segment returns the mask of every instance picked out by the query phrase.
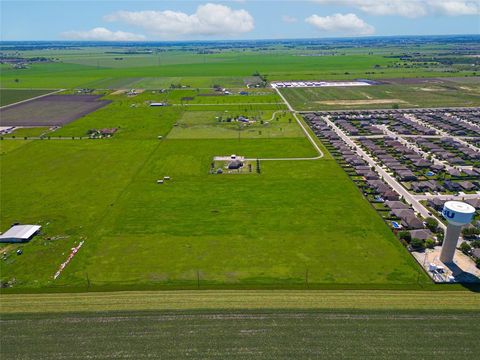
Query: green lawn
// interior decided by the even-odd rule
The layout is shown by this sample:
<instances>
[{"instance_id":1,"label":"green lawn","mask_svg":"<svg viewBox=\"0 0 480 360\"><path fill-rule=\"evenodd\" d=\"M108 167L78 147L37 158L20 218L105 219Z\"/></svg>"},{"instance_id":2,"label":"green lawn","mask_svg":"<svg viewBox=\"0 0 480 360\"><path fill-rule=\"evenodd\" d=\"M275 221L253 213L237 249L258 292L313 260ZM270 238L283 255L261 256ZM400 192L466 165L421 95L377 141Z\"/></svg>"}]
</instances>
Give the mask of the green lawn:
<instances>
[{"instance_id":1,"label":"green lawn","mask_svg":"<svg viewBox=\"0 0 480 360\"><path fill-rule=\"evenodd\" d=\"M275 311L264 309L260 311L220 311L142 312L131 311L83 313L10 315L2 316L2 332L0 354L3 359L40 359L65 358L71 359L130 358L141 359L155 357L165 359L191 358L198 359L243 359L247 358L270 359L310 359L314 358L331 359L348 358L395 359L474 359L480 351L480 344L477 333L480 316L479 311L447 311L435 312L426 310L404 311L381 311L375 310L353 311Z\"/></svg>"},{"instance_id":2,"label":"green lawn","mask_svg":"<svg viewBox=\"0 0 480 360\"><path fill-rule=\"evenodd\" d=\"M22 90L24 89L0 89L0 106L3 106L32 98L46 94L53 91L55 90L28 89Z\"/></svg>"},{"instance_id":3,"label":"green lawn","mask_svg":"<svg viewBox=\"0 0 480 360\"><path fill-rule=\"evenodd\" d=\"M401 108L465 106L480 106L480 88L479 83L442 81L438 80L436 83L426 84L408 84L380 85L356 87L297 88L282 89L281 91L295 110L302 110L366 109L373 108L391 108L397 105Z\"/></svg>"}]
</instances>

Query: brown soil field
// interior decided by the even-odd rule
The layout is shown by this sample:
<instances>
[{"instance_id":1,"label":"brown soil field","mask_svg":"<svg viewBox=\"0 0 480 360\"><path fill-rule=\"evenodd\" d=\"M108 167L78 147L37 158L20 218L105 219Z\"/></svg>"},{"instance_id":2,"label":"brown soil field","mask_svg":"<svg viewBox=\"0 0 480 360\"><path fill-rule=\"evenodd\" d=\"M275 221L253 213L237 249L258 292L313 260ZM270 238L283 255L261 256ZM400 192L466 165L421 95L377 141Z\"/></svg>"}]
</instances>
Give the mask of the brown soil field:
<instances>
[{"instance_id":1,"label":"brown soil field","mask_svg":"<svg viewBox=\"0 0 480 360\"><path fill-rule=\"evenodd\" d=\"M92 95L53 95L12 106L6 109L0 110L0 126L60 126L69 123L110 103L112 101L104 100L99 100L102 96Z\"/></svg>"}]
</instances>

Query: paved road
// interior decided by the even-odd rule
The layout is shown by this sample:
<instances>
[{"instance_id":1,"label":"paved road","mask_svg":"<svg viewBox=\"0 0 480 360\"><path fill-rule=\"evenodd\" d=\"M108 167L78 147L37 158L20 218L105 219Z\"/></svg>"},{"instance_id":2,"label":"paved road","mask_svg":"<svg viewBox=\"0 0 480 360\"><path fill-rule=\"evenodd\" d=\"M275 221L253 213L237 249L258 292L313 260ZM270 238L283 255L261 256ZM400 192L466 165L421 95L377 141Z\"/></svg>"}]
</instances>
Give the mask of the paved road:
<instances>
[{"instance_id":1,"label":"paved road","mask_svg":"<svg viewBox=\"0 0 480 360\"><path fill-rule=\"evenodd\" d=\"M437 198L443 200L456 200L460 201L468 199L480 199L480 194L472 194L454 195L444 194L440 195L432 194L424 194L420 195L413 195L413 197L420 201L421 200L427 200Z\"/></svg>"},{"instance_id":2,"label":"paved road","mask_svg":"<svg viewBox=\"0 0 480 360\"><path fill-rule=\"evenodd\" d=\"M403 134L399 134L404 138L415 138L436 139L441 139L445 137L446 136L440 135L421 135ZM368 139L378 139L386 137L388 135L382 134L384 135L381 134L377 135L366 135L350 136L351 139L367 138ZM457 138L465 140L467 140L471 139L471 140L480 138L480 136L457 136Z\"/></svg>"},{"instance_id":3,"label":"paved road","mask_svg":"<svg viewBox=\"0 0 480 360\"><path fill-rule=\"evenodd\" d=\"M296 112L289 103L286 99L280 92L276 87L275 89L284 102L288 109L292 114L297 122L297 123L301 128L305 135L317 152L319 156L313 157L305 157L283 158L260 158L257 160L266 161L295 161L316 160L321 159L324 155L324 154L316 142L303 123L298 117ZM252 161L256 161L256 158L248 158L244 160ZM280 110L272 115L272 120L276 113L282 111Z\"/></svg>"},{"instance_id":4,"label":"paved road","mask_svg":"<svg viewBox=\"0 0 480 360\"><path fill-rule=\"evenodd\" d=\"M291 113L292 113L298 124L302 129L304 133L313 146L316 150L318 152L319 156L314 159L320 158L324 156L324 154L303 123L298 117L297 113L279 90L280 89L276 88L275 89L277 93L282 99Z\"/></svg>"},{"instance_id":5,"label":"paved road","mask_svg":"<svg viewBox=\"0 0 480 360\"><path fill-rule=\"evenodd\" d=\"M356 149L357 154L365 160L370 166L375 168L376 171L391 188L401 196L412 206L412 208L424 218L433 217L425 207L397 181L394 177L389 174L374 161L362 148L353 141L338 127L331 121L329 120L328 116L324 116L323 119L342 139L346 144ZM446 228L437 217L440 226L445 230Z\"/></svg>"}]
</instances>

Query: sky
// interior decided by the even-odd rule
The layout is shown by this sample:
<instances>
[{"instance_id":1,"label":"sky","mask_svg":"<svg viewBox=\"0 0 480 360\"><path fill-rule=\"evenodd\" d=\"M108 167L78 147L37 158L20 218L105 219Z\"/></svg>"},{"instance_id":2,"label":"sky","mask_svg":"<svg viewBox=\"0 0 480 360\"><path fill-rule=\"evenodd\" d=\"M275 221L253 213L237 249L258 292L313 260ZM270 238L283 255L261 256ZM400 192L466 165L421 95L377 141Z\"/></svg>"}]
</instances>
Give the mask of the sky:
<instances>
[{"instance_id":1,"label":"sky","mask_svg":"<svg viewBox=\"0 0 480 360\"><path fill-rule=\"evenodd\" d=\"M1 41L38 40L136 41L190 40L269 39L310 38L356 36L480 34L480 0L322 0L300 1L265 0L261 1L247 0L225 1L169 1L73 0L42 1L0 0L1 11L0 34Z\"/></svg>"}]
</instances>

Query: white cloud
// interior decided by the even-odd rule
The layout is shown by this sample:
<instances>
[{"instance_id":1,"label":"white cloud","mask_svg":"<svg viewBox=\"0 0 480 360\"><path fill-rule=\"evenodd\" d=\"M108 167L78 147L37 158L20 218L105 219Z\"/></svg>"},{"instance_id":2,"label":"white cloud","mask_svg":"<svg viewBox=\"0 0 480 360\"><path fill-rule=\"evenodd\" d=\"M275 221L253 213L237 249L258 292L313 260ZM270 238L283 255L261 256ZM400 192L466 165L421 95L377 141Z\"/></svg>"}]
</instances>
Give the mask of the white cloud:
<instances>
[{"instance_id":1,"label":"white cloud","mask_svg":"<svg viewBox=\"0 0 480 360\"><path fill-rule=\"evenodd\" d=\"M443 14L451 16L466 15L480 15L480 1L442 1L438 0L436 1L429 1L429 5L431 6L433 11Z\"/></svg>"},{"instance_id":2,"label":"white cloud","mask_svg":"<svg viewBox=\"0 0 480 360\"><path fill-rule=\"evenodd\" d=\"M282 21L286 23L295 23L299 20L296 18L288 15L284 15L283 17L282 15Z\"/></svg>"},{"instance_id":3,"label":"white cloud","mask_svg":"<svg viewBox=\"0 0 480 360\"><path fill-rule=\"evenodd\" d=\"M471 15L480 14L480 4L479 0L314 0L318 3L328 5L345 6L359 9L370 15L398 15L411 18L421 17L431 13L436 14L434 13L452 16L463 15Z\"/></svg>"},{"instance_id":4,"label":"white cloud","mask_svg":"<svg viewBox=\"0 0 480 360\"><path fill-rule=\"evenodd\" d=\"M345 14L340 14L338 13L333 15L322 17L315 14L305 19L306 22L314 26L320 31L337 33L355 35L372 35L375 31L374 27L368 24L353 13Z\"/></svg>"},{"instance_id":5,"label":"white cloud","mask_svg":"<svg viewBox=\"0 0 480 360\"><path fill-rule=\"evenodd\" d=\"M70 31L62 33L62 37L66 39L77 40L107 41L138 41L145 40L145 36L143 35L120 31L112 31L106 28L102 27L97 27L87 31Z\"/></svg>"},{"instance_id":6,"label":"white cloud","mask_svg":"<svg viewBox=\"0 0 480 360\"><path fill-rule=\"evenodd\" d=\"M251 31L254 27L254 21L252 16L245 10L234 10L227 6L218 4L207 3L203 5L198 6L195 13L190 15L185 13L168 10L162 11L155 11L151 10L143 11L119 11L104 17L106 21L120 21L131 25L140 27L153 34L166 38L173 38L190 35L208 36L217 35L232 35L244 33Z\"/></svg>"}]
</instances>

